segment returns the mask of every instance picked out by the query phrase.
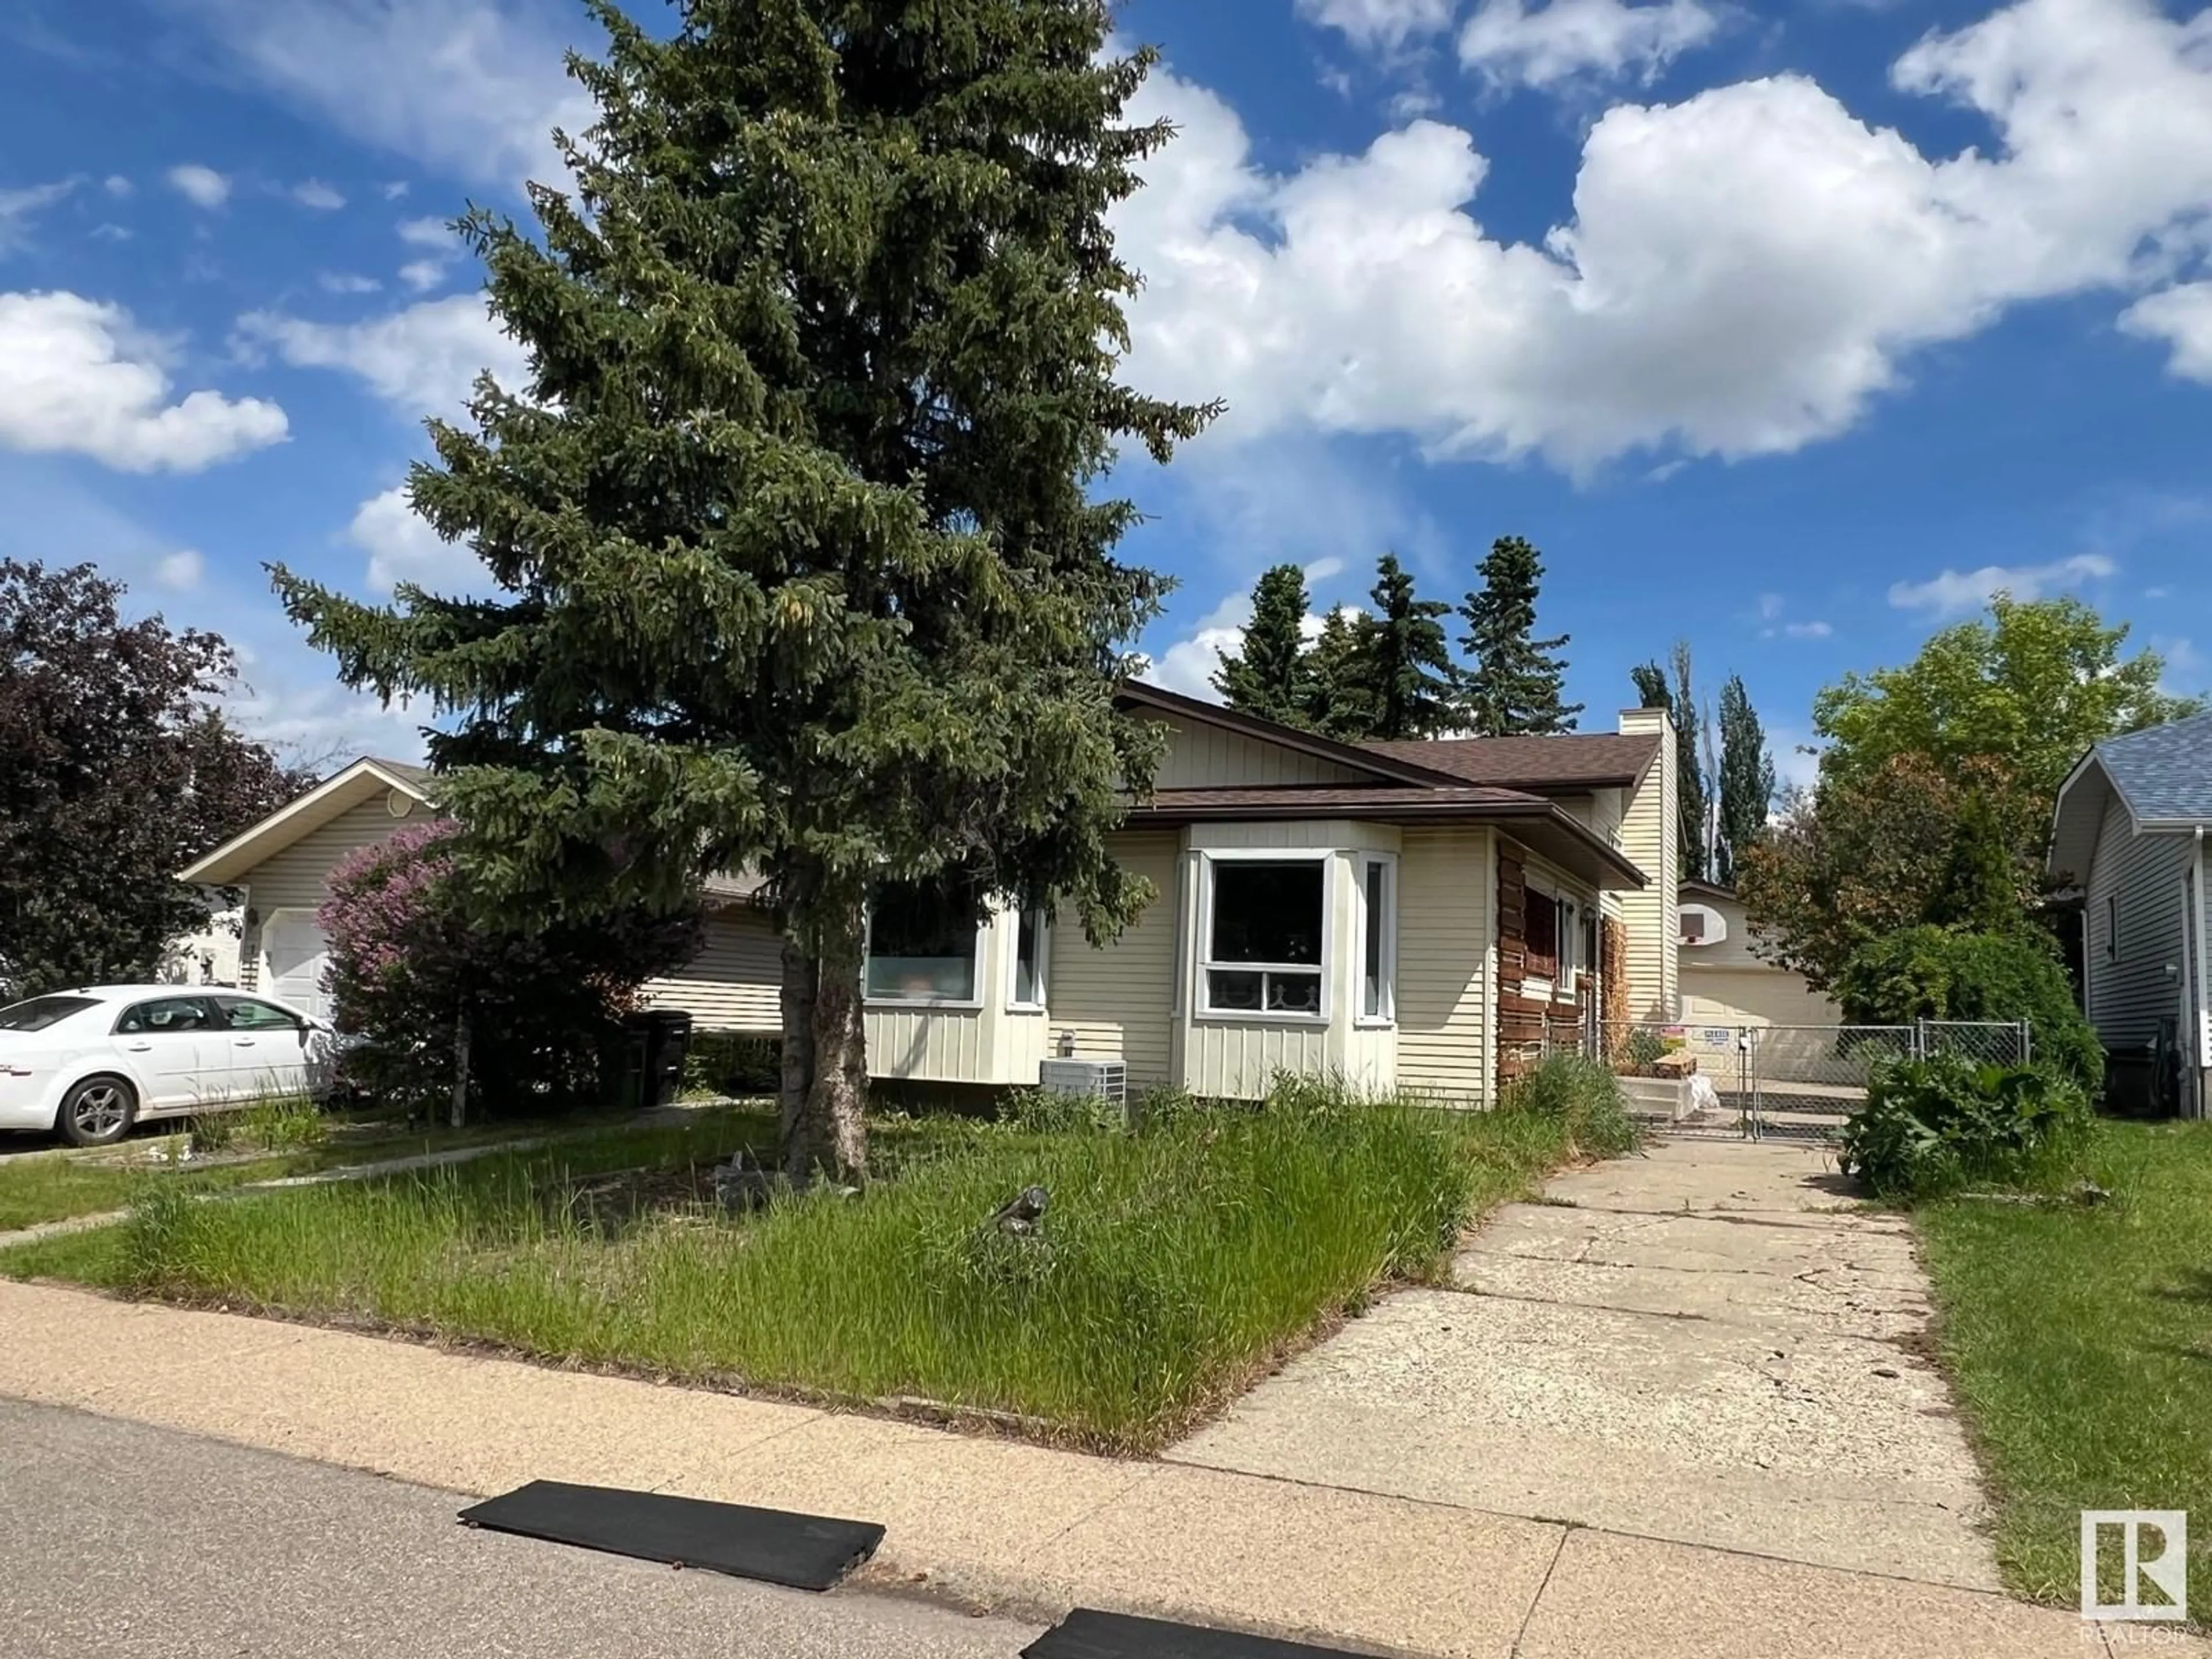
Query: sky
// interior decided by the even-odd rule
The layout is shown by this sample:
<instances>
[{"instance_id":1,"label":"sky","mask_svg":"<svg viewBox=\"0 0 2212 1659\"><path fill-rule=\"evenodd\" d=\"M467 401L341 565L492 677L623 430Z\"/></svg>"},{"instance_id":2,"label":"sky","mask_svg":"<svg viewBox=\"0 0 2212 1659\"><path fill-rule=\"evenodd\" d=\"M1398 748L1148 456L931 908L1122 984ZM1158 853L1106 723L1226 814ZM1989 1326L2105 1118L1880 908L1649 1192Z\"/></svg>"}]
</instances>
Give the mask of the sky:
<instances>
[{"instance_id":1,"label":"sky","mask_svg":"<svg viewBox=\"0 0 2212 1659\"><path fill-rule=\"evenodd\" d=\"M1568 691L1596 729L1632 696L1628 668L1687 640L1705 696L1740 672L1790 778L1808 775L1812 696L1848 672L1897 663L1996 592L2082 596L2166 655L2171 690L2212 690L2212 12L2140 0L2026 0L2004 7L1906 1L1127 0L1118 32L1163 54L1131 114L1177 127L1113 222L1122 254L1143 273L1124 376L1146 392L1227 406L1168 469L1133 457L1107 483L1148 515L1123 550L1178 583L1143 643L1161 683L1199 696L1267 565L1305 565L1317 607L1364 601L1378 555L1396 551L1427 596L1458 601L1493 538L1524 535L1546 556L1541 631L1570 635ZM349 693L276 605L264 566L279 561L364 599L404 581L465 590L478 567L414 519L400 489L430 416L456 416L474 376L524 377L447 223L471 202L522 216L526 180L562 179L550 131L590 120L562 58L598 37L570 0L14 0L0 14L0 557L93 562L129 586L131 608L224 634L241 656L237 717L298 757L419 756L423 715ZM656 0L627 0L650 27L667 26Z\"/></svg>"}]
</instances>

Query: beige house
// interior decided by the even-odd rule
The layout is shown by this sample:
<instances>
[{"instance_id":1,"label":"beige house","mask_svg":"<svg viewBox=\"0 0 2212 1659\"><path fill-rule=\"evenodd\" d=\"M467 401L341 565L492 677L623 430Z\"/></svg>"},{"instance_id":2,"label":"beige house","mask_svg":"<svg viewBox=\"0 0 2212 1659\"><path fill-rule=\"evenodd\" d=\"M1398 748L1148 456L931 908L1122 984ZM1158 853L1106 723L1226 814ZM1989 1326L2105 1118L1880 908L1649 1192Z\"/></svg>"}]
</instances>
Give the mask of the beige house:
<instances>
[{"instance_id":1,"label":"beige house","mask_svg":"<svg viewBox=\"0 0 2212 1659\"><path fill-rule=\"evenodd\" d=\"M1105 948L1091 947L1072 917L998 910L979 928L957 921L926 891L886 888L873 904L865 987L870 1070L878 1077L997 1085L1034 1084L1048 1056L1121 1060L1132 1086L1172 1082L1208 1097L1257 1097L1277 1072L1337 1072L1370 1089L1413 1088L1468 1103L1485 1103L1534 1050L1547 1021L1587 1018L1600 1004L1600 975L1618 975L1632 1018L1668 1019L1678 1010L1674 747L1663 710L1625 712L1618 735L1348 744L1142 685L1125 694L1128 712L1169 727L1170 747L1150 798L1134 805L1113 849L1158 895L1136 923ZM428 808L428 778L416 769L364 759L192 866L184 878L246 890L241 978L279 996L317 1006L322 940L313 918L337 859ZM660 1005L688 1009L706 1030L775 1030L778 951L770 926L740 883L717 884L707 950L684 974L651 988ZM1626 947L1603 961L1608 937Z\"/></svg>"},{"instance_id":2,"label":"beige house","mask_svg":"<svg viewBox=\"0 0 2212 1659\"><path fill-rule=\"evenodd\" d=\"M1760 958L1753 950L1752 929L1743 902L1731 888L1691 879L1680 884L1679 924L1682 1022L1686 1024L1711 1026L1832 1027L1842 1024L1841 1010L1829 997L1810 987L1800 973Z\"/></svg>"}]
</instances>

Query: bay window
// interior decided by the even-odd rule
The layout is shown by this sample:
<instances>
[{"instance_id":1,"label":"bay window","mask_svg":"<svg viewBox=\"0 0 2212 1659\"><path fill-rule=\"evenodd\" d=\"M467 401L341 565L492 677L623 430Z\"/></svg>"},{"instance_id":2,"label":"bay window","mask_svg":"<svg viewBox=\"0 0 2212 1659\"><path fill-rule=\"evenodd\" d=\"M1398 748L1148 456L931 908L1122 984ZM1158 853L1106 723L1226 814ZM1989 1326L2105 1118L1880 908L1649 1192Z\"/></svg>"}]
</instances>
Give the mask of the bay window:
<instances>
[{"instance_id":1,"label":"bay window","mask_svg":"<svg viewBox=\"0 0 2212 1659\"><path fill-rule=\"evenodd\" d=\"M977 1000L978 927L969 912L939 888L920 884L885 884L876 889L870 907L865 985L866 997L872 1000L931 1004L974 1004Z\"/></svg>"},{"instance_id":2,"label":"bay window","mask_svg":"<svg viewBox=\"0 0 2212 1659\"><path fill-rule=\"evenodd\" d=\"M1206 1012L1318 1018L1323 1014L1323 957L1327 864L1321 859L1255 860L1209 859L1209 904L1204 928L1204 1006Z\"/></svg>"}]
</instances>

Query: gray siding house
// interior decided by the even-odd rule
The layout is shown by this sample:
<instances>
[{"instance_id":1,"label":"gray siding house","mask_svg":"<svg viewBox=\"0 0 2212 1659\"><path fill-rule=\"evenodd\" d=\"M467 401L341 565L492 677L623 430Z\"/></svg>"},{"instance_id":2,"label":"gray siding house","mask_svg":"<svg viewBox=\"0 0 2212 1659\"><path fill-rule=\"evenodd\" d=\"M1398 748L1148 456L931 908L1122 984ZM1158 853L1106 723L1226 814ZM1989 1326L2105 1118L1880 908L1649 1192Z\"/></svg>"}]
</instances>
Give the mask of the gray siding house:
<instances>
[{"instance_id":1,"label":"gray siding house","mask_svg":"<svg viewBox=\"0 0 2212 1659\"><path fill-rule=\"evenodd\" d=\"M2212 1006L2207 1006L2206 830L2212 823L2212 713L2106 740L2087 754L2061 788L2048 866L2054 878L2081 888L2085 910L2081 966L2086 1012L2106 1048L2118 1054L2149 1052L2162 1093L2186 1116L2205 1116L2212 1080Z\"/></svg>"}]
</instances>

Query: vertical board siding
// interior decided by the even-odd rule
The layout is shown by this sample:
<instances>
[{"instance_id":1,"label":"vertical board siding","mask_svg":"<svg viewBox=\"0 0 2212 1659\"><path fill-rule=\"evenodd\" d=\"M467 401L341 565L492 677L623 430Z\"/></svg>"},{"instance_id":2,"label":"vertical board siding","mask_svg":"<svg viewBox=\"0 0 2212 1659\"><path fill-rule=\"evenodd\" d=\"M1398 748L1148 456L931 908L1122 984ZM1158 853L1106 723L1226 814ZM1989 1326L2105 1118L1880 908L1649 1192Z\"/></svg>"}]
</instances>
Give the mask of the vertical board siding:
<instances>
[{"instance_id":1,"label":"vertical board siding","mask_svg":"<svg viewBox=\"0 0 2212 1659\"><path fill-rule=\"evenodd\" d=\"M1400 867L1400 919L1396 984L1398 1085L1464 1101L1486 1099L1489 1074L1491 959L1493 921L1489 830L1469 826L1408 827L1404 833Z\"/></svg>"},{"instance_id":2,"label":"vertical board siding","mask_svg":"<svg viewBox=\"0 0 2212 1659\"><path fill-rule=\"evenodd\" d=\"M733 908L710 912L705 923L703 946L696 957L671 975L647 981L642 991L647 1007L688 1012L700 1030L769 1034L780 1034L781 941L768 917L754 910Z\"/></svg>"},{"instance_id":3,"label":"vertical board siding","mask_svg":"<svg viewBox=\"0 0 2212 1659\"><path fill-rule=\"evenodd\" d=\"M2185 961L2182 881L2194 843L2185 835L2153 834L2136 836L2126 805L2115 796L2106 805L2086 888L2088 1016L2100 1039L2111 1047L2126 1047L2155 1040L2161 1018L2179 1018L2182 992L2179 979L2165 973L2169 963L2179 970ZM2117 956L2108 955L2107 898L2117 901L2118 931Z\"/></svg>"},{"instance_id":4,"label":"vertical board siding","mask_svg":"<svg viewBox=\"0 0 2212 1659\"><path fill-rule=\"evenodd\" d=\"M1319 1024L1200 1019L1194 1021L1186 1041L1185 1086L1203 1097L1227 1099L1259 1099L1266 1097L1270 1083L1278 1073L1322 1075L1331 1070L1330 1026Z\"/></svg>"},{"instance_id":5,"label":"vertical board siding","mask_svg":"<svg viewBox=\"0 0 2212 1659\"><path fill-rule=\"evenodd\" d=\"M980 1008L934 1008L869 1002L864 1013L870 1074L876 1077L928 1081L1002 1085L1036 1082L1035 1043L1010 1042L1012 1023L1035 1024L1035 1016L1010 1016L1005 1009L1008 963L1017 920L1011 911L995 911L982 927L978 957ZM1026 1072L1022 1069L1022 1055L1029 1055Z\"/></svg>"},{"instance_id":6,"label":"vertical board siding","mask_svg":"<svg viewBox=\"0 0 2212 1659\"><path fill-rule=\"evenodd\" d=\"M1139 918L1103 949L1091 946L1073 908L1062 908L1052 931L1047 1034L1072 1033L1078 1058L1122 1058L1134 1083L1158 1083L1170 1079L1177 889L1178 844L1173 831L1144 831L1117 835L1112 841L1113 855L1130 873L1148 878L1159 896Z\"/></svg>"},{"instance_id":7,"label":"vertical board siding","mask_svg":"<svg viewBox=\"0 0 2212 1659\"><path fill-rule=\"evenodd\" d=\"M1153 781L1160 788L1355 782L1371 776L1342 764L1210 725L1169 720L1162 721L1172 732L1170 746Z\"/></svg>"}]
</instances>

